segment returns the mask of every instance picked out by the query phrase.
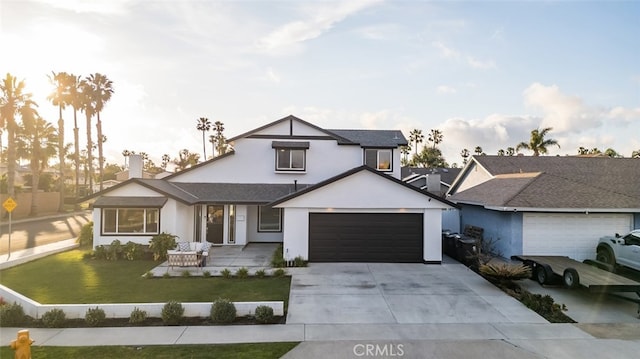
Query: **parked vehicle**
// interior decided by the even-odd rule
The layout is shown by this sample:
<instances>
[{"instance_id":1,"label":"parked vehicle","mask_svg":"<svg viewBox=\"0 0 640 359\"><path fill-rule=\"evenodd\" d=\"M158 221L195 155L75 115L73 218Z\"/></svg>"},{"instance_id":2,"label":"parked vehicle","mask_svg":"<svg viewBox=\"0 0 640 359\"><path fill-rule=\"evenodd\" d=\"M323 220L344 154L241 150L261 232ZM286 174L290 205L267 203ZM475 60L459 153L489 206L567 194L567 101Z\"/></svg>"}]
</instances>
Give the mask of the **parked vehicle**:
<instances>
[{"instance_id":1,"label":"parked vehicle","mask_svg":"<svg viewBox=\"0 0 640 359\"><path fill-rule=\"evenodd\" d=\"M625 235L623 237L616 233L614 237L609 236L601 237L598 244L596 259L601 262L609 264L615 267L615 265L619 265L631 268L640 271L640 229L636 229Z\"/></svg>"}]
</instances>

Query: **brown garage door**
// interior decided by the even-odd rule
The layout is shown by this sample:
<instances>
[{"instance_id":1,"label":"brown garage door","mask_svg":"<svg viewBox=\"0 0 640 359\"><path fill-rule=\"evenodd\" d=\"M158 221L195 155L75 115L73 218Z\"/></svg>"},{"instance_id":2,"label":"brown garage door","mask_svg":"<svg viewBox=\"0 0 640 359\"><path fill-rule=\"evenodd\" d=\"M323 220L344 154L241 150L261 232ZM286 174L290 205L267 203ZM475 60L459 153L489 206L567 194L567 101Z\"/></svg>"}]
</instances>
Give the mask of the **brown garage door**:
<instances>
[{"instance_id":1,"label":"brown garage door","mask_svg":"<svg viewBox=\"0 0 640 359\"><path fill-rule=\"evenodd\" d=\"M389 213L309 213L309 261L314 262L423 262L423 214Z\"/></svg>"}]
</instances>

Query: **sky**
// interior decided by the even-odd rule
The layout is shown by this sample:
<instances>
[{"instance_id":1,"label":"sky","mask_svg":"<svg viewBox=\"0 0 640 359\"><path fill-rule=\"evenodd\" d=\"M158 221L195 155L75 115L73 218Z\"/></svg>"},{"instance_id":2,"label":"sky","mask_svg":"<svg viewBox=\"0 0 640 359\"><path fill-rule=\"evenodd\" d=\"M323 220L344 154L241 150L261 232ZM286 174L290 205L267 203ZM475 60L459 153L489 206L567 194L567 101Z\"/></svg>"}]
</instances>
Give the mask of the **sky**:
<instances>
[{"instance_id":1,"label":"sky","mask_svg":"<svg viewBox=\"0 0 640 359\"><path fill-rule=\"evenodd\" d=\"M421 129L426 136L431 129L440 129L445 137L440 147L448 163L462 164L461 150L481 146L487 155L529 139L531 129L553 127L547 136L558 141L560 148L550 147L550 155L577 154L578 147L612 148L628 158L640 145L640 1L533 1L390 1L368 0L340 1L36 0L0 0L0 71L24 80L44 119L57 123L57 108L45 99L53 88L46 75L61 71L86 76L99 71L113 81L115 92L102 113L106 162L124 164L123 151L147 152L157 164L165 153L175 158L181 148L202 154L202 133L195 129L198 117L224 122L226 138L233 137L291 114L325 129L401 129L407 138L411 129ZM66 142L73 142L73 116L70 110L64 112ZM83 113L79 115L81 143L86 143ZM211 155L211 145L207 143L207 156Z\"/></svg>"}]
</instances>

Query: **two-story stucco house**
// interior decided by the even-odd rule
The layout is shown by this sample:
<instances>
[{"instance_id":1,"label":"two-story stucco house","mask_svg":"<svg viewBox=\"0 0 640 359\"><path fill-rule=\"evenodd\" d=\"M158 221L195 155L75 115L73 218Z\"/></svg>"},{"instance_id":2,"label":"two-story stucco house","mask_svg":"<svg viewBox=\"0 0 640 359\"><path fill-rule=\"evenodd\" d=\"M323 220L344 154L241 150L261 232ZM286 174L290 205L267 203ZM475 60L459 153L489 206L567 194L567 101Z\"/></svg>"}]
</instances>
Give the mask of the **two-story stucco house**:
<instances>
[{"instance_id":1,"label":"two-story stucco house","mask_svg":"<svg viewBox=\"0 0 640 359\"><path fill-rule=\"evenodd\" d=\"M111 243L115 239L147 244L154 234L165 232L177 235L184 241L207 241L219 245L245 245L252 242L283 242L285 258L290 259L300 256L311 261L322 262L441 262L441 211L457 205L400 181L400 147L408 143L402 133L395 130L326 130L291 115L230 139L233 151L161 179L132 178L93 196L94 246Z\"/></svg>"}]
</instances>

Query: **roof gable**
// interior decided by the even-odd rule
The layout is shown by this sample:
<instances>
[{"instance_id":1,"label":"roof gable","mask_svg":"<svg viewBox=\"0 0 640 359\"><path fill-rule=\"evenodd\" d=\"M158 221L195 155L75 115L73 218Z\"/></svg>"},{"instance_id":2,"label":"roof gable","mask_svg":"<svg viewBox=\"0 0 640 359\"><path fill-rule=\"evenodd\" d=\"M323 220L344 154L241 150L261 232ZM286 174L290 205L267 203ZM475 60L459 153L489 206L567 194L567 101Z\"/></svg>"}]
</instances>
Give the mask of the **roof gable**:
<instances>
[{"instance_id":1,"label":"roof gable","mask_svg":"<svg viewBox=\"0 0 640 359\"><path fill-rule=\"evenodd\" d=\"M277 207L304 207L329 208L443 208L457 207L454 203L405 183L392 177L378 172L366 166L361 166L273 202L269 205Z\"/></svg>"}]
</instances>

